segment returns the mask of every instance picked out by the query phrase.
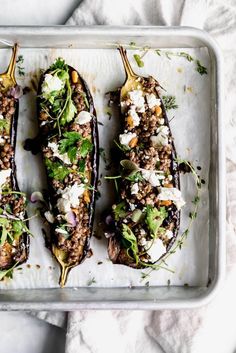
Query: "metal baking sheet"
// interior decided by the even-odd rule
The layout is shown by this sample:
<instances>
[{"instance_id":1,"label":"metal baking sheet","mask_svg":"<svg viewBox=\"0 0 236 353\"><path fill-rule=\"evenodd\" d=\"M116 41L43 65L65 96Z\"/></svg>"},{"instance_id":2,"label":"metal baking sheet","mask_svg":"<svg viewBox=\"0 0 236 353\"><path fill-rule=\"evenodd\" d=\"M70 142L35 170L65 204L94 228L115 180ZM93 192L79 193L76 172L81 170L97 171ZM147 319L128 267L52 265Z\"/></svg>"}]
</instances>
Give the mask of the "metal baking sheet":
<instances>
[{"instance_id":1,"label":"metal baking sheet","mask_svg":"<svg viewBox=\"0 0 236 353\"><path fill-rule=\"evenodd\" d=\"M210 87L201 98L208 101L209 119L208 124L211 132L208 138L209 159L206 155L206 162L210 161L205 170L210 166L209 179L209 187L210 203L205 214L207 224L209 211L209 237L207 232L206 236L209 241L209 253L203 254L200 249L194 252L193 264L198 261L203 264L204 275L196 280L189 270L185 278L186 271L180 270L177 277L171 278L172 285L167 287L167 276L156 275L159 280L150 282L151 286L147 289L135 277L138 272L130 269L120 266L122 269L120 273L112 272L110 277L104 276L107 282L103 281L102 271L109 272L110 263L106 263L107 269L97 269L88 259L80 268L73 271L69 285L73 288L59 289L33 289L40 287L55 287L58 275L55 264L49 253L45 256L42 241L36 241L37 246L32 246L33 252L30 259L33 267L38 264L38 258L34 256L39 245L43 254L37 276L30 266L25 267L24 275L28 280L27 285L17 273L18 283L17 288L27 287L32 289L5 289L0 291L0 308L9 297L8 303L10 309L14 307L18 309L28 308L45 309L49 306L53 309L67 309L97 307L149 308L190 306L195 305L210 297L210 292L214 293L220 281L224 265L224 245L222 232L224 220L224 202L220 188L222 187L220 177L224 177L224 168L222 159L223 149L223 144L221 139L222 129L220 118L220 101L219 90L221 86L220 79L220 56L217 48L210 38L202 32L190 29L163 29L146 27L132 28L109 28L109 32L103 27L81 28L77 27L67 28L63 27L45 28L6 28L0 28L0 37L10 42L17 41L26 55L32 56L32 52L36 50L38 59L38 68L49 62L60 54L67 59L65 53L73 51L87 56L90 50L91 56L96 55L96 51L110 52L116 42L127 44L132 41L141 47L162 48L188 48L189 52L197 50L204 62L204 55L210 57L210 82L205 83ZM88 65L84 67L82 59L82 66L80 71L90 85L91 89L96 97L97 85L91 85L94 79ZM91 278L96 277L96 288L86 288L86 282ZM42 302L32 303L31 294L37 292ZM181 253L177 260L181 262L181 255L186 258L190 248L186 247L185 255ZM65 299L57 301L57 293ZM120 281L113 280L121 277L125 273L125 277ZM200 135L203 143L207 143L204 136ZM104 116L103 112L99 111L97 117ZM20 167L23 173L23 160L21 160ZM196 237L200 229L195 226ZM189 288L182 285L189 281ZM191 74L187 71L185 81ZM51 302L53 292L56 300ZM47 60L39 60L47 55ZM165 83L171 88L167 78ZM36 160L35 169L40 160ZM100 303L102 296L104 296L104 301ZM101 259L94 257L95 262ZM105 250L105 242L101 246ZM73 60L73 54L68 59ZM197 246L197 241L191 245ZM83 278L78 282L77 277ZM11 288L10 284L4 288ZM29 298L21 302L22 298ZM178 151L178 139L176 142ZM116 60L114 56L110 59ZM44 276L46 281L42 282ZM121 73L121 83L123 78ZM189 264L185 262L185 267Z\"/></svg>"}]
</instances>

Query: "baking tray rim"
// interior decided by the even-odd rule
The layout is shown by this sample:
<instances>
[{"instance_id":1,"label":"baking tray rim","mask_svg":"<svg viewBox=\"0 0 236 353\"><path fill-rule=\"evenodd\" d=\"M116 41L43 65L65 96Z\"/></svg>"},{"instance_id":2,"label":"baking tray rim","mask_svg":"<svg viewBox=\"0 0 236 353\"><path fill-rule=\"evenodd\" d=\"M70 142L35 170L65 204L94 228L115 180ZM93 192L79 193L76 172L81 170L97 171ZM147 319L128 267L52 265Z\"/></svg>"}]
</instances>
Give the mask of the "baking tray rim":
<instances>
[{"instance_id":1,"label":"baking tray rim","mask_svg":"<svg viewBox=\"0 0 236 353\"><path fill-rule=\"evenodd\" d=\"M200 41L203 45L207 47L214 56L216 77L216 85L215 89L216 95L216 113L218 142L217 146L218 168L218 207L217 211L218 219L218 244L216 260L216 267L217 269L216 278L207 291L196 298L184 299L185 298L171 300L155 301L136 300L132 301L120 301L108 300L103 302L99 301L66 302L62 301L57 301L48 303L41 301L16 301L18 302L4 301L0 301L0 310L67 310L90 309L168 309L194 308L207 304L217 294L223 283L225 275L226 252L225 243L225 225L226 213L225 160L224 137L224 128L222 116L223 108L222 91L223 93L222 55L218 45L214 39L206 32L202 30L190 27L184 27L174 26L170 27L152 26L63 26L58 25L54 26L0 26L0 39L11 37L14 41L19 36L41 36L78 35L83 36L88 35L101 36L105 35L113 36L118 35L124 37L146 37L149 35L166 37L173 36L188 37Z\"/></svg>"}]
</instances>

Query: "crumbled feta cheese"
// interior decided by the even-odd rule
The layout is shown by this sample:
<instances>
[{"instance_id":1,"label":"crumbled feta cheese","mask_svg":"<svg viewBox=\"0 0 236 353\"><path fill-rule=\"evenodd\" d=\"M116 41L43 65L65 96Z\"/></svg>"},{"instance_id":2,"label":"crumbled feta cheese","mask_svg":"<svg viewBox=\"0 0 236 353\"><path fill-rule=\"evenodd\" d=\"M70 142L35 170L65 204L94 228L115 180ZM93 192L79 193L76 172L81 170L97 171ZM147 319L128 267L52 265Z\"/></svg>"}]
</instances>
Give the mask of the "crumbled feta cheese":
<instances>
[{"instance_id":1,"label":"crumbled feta cheese","mask_svg":"<svg viewBox=\"0 0 236 353\"><path fill-rule=\"evenodd\" d=\"M152 144L154 147L157 146L165 146L167 145L169 141L168 140L168 136L166 136L163 132L159 132L158 135L154 136L156 135L151 136L150 139L152 143Z\"/></svg>"},{"instance_id":2,"label":"crumbled feta cheese","mask_svg":"<svg viewBox=\"0 0 236 353\"><path fill-rule=\"evenodd\" d=\"M53 214L49 211L44 212L44 215L48 222L50 223L54 223L55 218L54 218Z\"/></svg>"},{"instance_id":3,"label":"crumbled feta cheese","mask_svg":"<svg viewBox=\"0 0 236 353\"><path fill-rule=\"evenodd\" d=\"M145 238L141 238L139 241L139 245L144 246L147 244L147 240Z\"/></svg>"},{"instance_id":4,"label":"crumbled feta cheese","mask_svg":"<svg viewBox=\"0 0 236 353\"><path fill-rule=\"evenodd\" d=\"M160 106L161 102L161 100L156 97L153 93L149 94L146 94L146 99L148 106L150 109L156 106Z\"/></svg>"},{"instance_id":5,"label":"crumbled feta cheese","mask_svg":"<svg viewBox=\"0 0 236 353\"><path fill-rule=\"evenodd\" d=\"M52 142L49 142L48 145L48 147L52 150L53 154L53 156L58 158L63 161L63 162L67 164L71 164L71 162L67 154L68 153L60 154L59 151L59 147L56 143Z\"/></svg>"},{"instance_id":6,"label":"crumbled feta cheese","mask_svg":"<svg viewBox=\"0 0 236 353\"><path fill-rule=\"evenodd\" d=\"M5 140L1 135L0 138L0 145L6 144L5 143L6 141Z\"/></svg>"},{"instance_id":7,"label":"crumbled feta cheese","mask_svg":"<svg viewBox=\"0 0 236 353\"><path fill-rule=\"evenodd\" d=\"M131 194L135 194L136 195L138 193L139 189L138 183L134 183L131 188Z\"/></svg>"},{"instance_id":8,"label":"crumbled feta cheese","mask_svg":"<svg viewBox=\"0 0 236 353\"><path fill-rule=\"evenodd\" d=\"M173 180L173 176L171 174L169 175L168 176L169 181L172 181Z\"/></svg>"},{"instance_id":9,"label":"crumbled feta cheese","mask_svg":"<svg viewBox=\"0 0 236 353\"><path fill-rule=\"evenodd\" d=\"M157 238L151 247L147 251L147 253L150 257L151 262L153 262L157 261L160 257L166 253L166 247L163 243L161 239ZM147 243L147 247L149 247L151 245L152 241L150 241Z\"/></svg>"},{"instance_id":10,"label":"crumbled feta cheese","mask_svg":"<svg viewBox=\"0 0 236 353\"><path fill-rule=\"evenodd\" d=\"M121 144L126 146L128 147L131 140L137 136L136 133L127 132L129 133L120 134L119 136L119 140Z\"/></svg>"},{"instance_id":11,"label":"crumbled feta cheese","mask_svg":"<svg viewBox=\"0 0 236 353\"><path fill-rule=\"evenodd\" d=\"M162 132L166 135L169 135L170 130L169 130L168 126L160 126L157 130L157 132Z\"/></svg>"},{"instance_id":12,"label":"crumbled feta cheese","mask_svg":"<svg viewBox=\"0 0 236 353\"><path fill-rule=\"evenodd\" d=\"M0 173L0 189L1 187L1 186L5 184L8 177L10 177L11 173L11 169L7 169L5 170L1 170Z\"/></svg>"},{"instance_id":13,"label":"crumbled feta cheese","mask_svg":"<svg viewBox=\"0 0 236 353\"><path fill-rule=\"evenodd\" d=\"M145 112L145 101L144 99L142 90L134 90L129 92L129 96L131 100L132 104L135 108L137 112L141 112L141 113Z\"/></svg>"},{"instance_id":14,"label":"crumbled feta cheese","mask_svg":"<svg viewBox=\"0 0 236 353\"><path fill-rule=\"evenodd\" d=\"M182 197L181 191L179 189L175 188L170 188L160 187L158 198L160 200L169 200L173 201L176 206L178 210L182 208L184 206L185 202Z\"/></svg>"},{"instance_id":15,"label":"crumbled feta cheese","mask_svg":"<svg viewBox=\"0 0 236 353\"><path fill-rule=\"evenodd\" d=\"M80 201L79 200L79 199L83 194L85 190L84 184L80 184L75 183L73 186L67 187L63 190L58 190L58 194L62 194L61 198L58 199L57 203L57 207L61 213L65 214L66 213L72 210L70 209L78 206Z\"/></svg>"},{"instance_id":16,"label":"crumbled feta cheese","mask_svg":"<svg viewBox=\"0 0 236 353\"><path fill-rule=\"evenodd\" d=\"M140 172L142 173L142 177L147 181L154 187L160 186L160 180L163 180L165 178L164 175L161 174L156 171L152 170L144 170L144 169Z\"/></svg>"},{"instance_id":17,"label":"crumbled feta cheese","mask_svg":"<svg viewBox=\"0 0 236 353\"><path fill-rule=\"evenodd\" d=\"M1 113L0 116L0 120L4 119L3 115Z\"/></svg>"},{"instance_id":18,"label":"crumbled feta cheese","mask_svg":"<svg viewBox=\"0 0 236 353\"><path fill-rule=\"evenodd\" d=\"M86 124L87 123L91 121L92 117L92 115L87 111L81 111L77 116L75 119L75 123L79 124L80 125Z\"/></svg>"},{"instance_id":19,"label":"crumbled feta cheese","mask_svg":"<svg viewBox=\"0 0 236 353\"><path fill-rule=\"evenodd\" d=\"M59 78L55 75L55 76L50 74L46 74L44 78L44 81L42 85L42 92L44 97L46 98L54 91L60 91L64 86L64 82Z\"/></svg>"},{"instance_id":20,"label":"crumbled feta cheese","mask_svg":"<svg viewBox=\"0 0 236 353\"><path fill-rule=\"evenodd\" d=\"M146 233L144 229L142 227L140 230L140 234L143 235L147 234Z\"/></svg>"},{"instance_id":21,"label":"crumbled feta cheese","mask_svg":"<svg viewBox=\"0 0 236 353\"><path fill-rule=\"evenodd\" d=\"M171 239L173 236L173 232L169 230L166 230L165 235L168 239Z\"/></svg>"},{"instance_id":22,"label":"crumbled feta cheese","mask_svg":"<svg viewBox=\"0 0 236 353\"><path fill-rule=\"evenodd\" d=\"M139 126L140 122L140 118L135 110L135 107L132 105L130 108L129 112L128 110L128 115L131 116L133 123L133 125L134 127Z\"/></svg>"},{"instance_id":23,"label":"crumbled feta cheese","mask_svg":"<svg viewBox=\"0 0 236 353\"><path fill-rule=\"evenodd\" d=\"M134 211L136 207L135 206L134 204L130 203L129 202L130 210L133 211Z\"/></svg>"},{"instance_id":24,"label":"crumbled feta cheese","mask_svg":"<svg viewBox=\"0 0 236 353\"><path fill-rule=\"evenodd\" d=\"M159 120L159 124L162 125L163 125L165 121L164 118L162 118Z\"/></svg>"}]
</instances>

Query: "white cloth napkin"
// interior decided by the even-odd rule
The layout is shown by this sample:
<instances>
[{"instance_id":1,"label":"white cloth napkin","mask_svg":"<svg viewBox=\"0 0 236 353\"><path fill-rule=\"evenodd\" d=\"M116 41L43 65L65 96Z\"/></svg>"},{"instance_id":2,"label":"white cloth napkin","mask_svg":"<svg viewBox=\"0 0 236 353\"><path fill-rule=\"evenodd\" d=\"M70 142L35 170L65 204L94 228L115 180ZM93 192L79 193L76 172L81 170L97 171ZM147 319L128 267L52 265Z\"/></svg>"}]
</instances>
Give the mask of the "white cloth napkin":
<instances>
[{"instance_id":1,"label":"white cloth napkin","mask_svg":"<svg viewBox=\"0 0 236 353\"><path fill-rule=\"evenodd\" d=\"M141 311L84 311L69 313L67 331L66 353L111 353L144 353L160 352L171 353L197 353L210 351L216 353L232 353L236 346L236 337L235 333L236 321L234 313L236 292L235 280L236 270L236 238L235 234L236 220L236 103L233 93L236 88L236 50L234 45L236 37L236 0L107 0L83 0L66 24L71 25L172 25L193 26L207 30L211 35L217 39L224 51L226 88L225 125L227 132L227 165L228 175L227 179L228 193L227 224L227 278L223 289L214 301L208 305L199 309L174 311L166 310L153 312ZM39 315L50 322L60 326L64 320L62 313L47 313ZM225 346L226 341L232 340L235 336L235 344L226 351Z\"/></svg>"}]
</instances>

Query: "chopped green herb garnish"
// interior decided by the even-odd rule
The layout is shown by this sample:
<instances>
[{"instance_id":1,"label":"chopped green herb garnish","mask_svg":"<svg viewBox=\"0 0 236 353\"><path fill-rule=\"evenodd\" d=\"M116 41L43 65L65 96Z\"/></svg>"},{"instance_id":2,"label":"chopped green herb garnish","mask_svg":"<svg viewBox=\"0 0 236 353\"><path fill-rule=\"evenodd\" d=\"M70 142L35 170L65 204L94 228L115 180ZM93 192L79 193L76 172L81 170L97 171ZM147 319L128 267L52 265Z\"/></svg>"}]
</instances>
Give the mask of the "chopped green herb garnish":
<instances>
[{"instance_id":1,"label":"chopped green herb garnish","mask_svg":"<svg viewBox=\"0 0 236 353\"><path fill-rule=\"evenodd\" d=\"M162 229L161 226L164 220L167 216L168 214L165 208L166 207L161 207L158 209L149 205L147 205L146 212L146 223L150 232L150 235L154 238L156 238L159 232L163 230Z\"/></svg>"},{"instance_id":2,"label":"chopped green herb garnish","mask_svg":"<svg viewBox=\"0 0 236 353\"><path fill-rule=\"evenodd\" d=\"M45 160L45 164L49 172L48 174L50 177L60 181L63 181L67 175L68 176L71 172L71 170L59 162L52 162L50 159L46 158Z\"/></svg>"},{"instance_id":3,"label":"chopped green herb garnish","mask_svg":"<svg viewBox=\"0 0 236 353\"><path fill-rule=\"evenodd\" d=\"M87 154L91 152L93 148L93 146L92 142L88 139L84 139L82 142L81 147L80 145L80 150L79 152L82 158L84 158L88 155Z\"/></svg>"},{"instance_id":4,"label":"chopped green herb garnish","mask_svg":"<svg viewBox=\"0 0 236 353\"><path fill-rule=\"evenodd\" d=\"M87 286L91 286L92 284L96 283L95 277L92 278L92 279L87 282Z\"/></svg>"},{"instance_id":5,"label":"chopped green herb garnish","mask_svg":"<svg viewBox=\"0 0 236 353\"><path fill-rule=\"evenodd\" d=\"M137 239L134 234L130 228L130 227L123 223L122 226L122 241L127 250L127 254L136 260L136 265L139 261L138 252L138 246ZM130 253L131 251L131 255Z\"/></svg>"},{"instance_id":6,"label":"chopped green herb garnish","mask_svg":"<svg viewBox=\"0 0 236 353\"><path fill-rule=\"evenodd\" d=\"M167 95L169 96L162 96L163 103L165 107L165 108L167 111L171 109L177 109L178 107L177 103L176 102L176 97L171 95Z\"/></svg>"},{"instance_id":7,"label":"chopped green herb garnish","mask_svg":"<svg viewBox=\"0 0 236 353\"><path fill-rule=\"evenodd\" d=\"M5 118L6 119L0 119L0 132L4 132L2 131L5 130L7 134L8 133L9 135L10 129L10 122L9 120Z\"/></svg>"},{"instance_id":8,"label":"chopped green herb garnish","mask_svg":"<svg viewBox=\"0 0 236 353\"><path fill-rule=\"evenodd\" d=\"M126 210L126 205L124 201L122 201L113 208L114 216L115 216L115 220L117 221L121 218L124 218L125 217L127 213Z\"/></svg>"},{"instance_id":9,"label":"chopped green herb garnish","mask_svg":"<svg viewBox=\"0 0 236 353\"><path fill-rule=\"evenodd\" d=\"M16 64L19 76L24 76L25 74L25 70L24 72L25 68L22 65L24 61L24 59L23 55L19 55L16 61Z\"/></svg>"},{"instance_id":10,"label":"chopped green herb garnish","mask_svg":"<svg viewBox=\"0 0 236 353\"><path fill-rule=\"evenodd\" d=\"M140 55L136 54L133 55L133 56L139 68L140 67L144 67L144 62L142 60Z\"/></svg>"},{"instance_id":11,"label":"chopped green herb garnish","mask_svg":"<svg viewBox=\"0 0 236 353\"><path fill-rule=\"evenodd\" d=\"M207 68L201 65L200 61L198 60L196 60L196 66L197 64L196 69L196 71L201 75L207 74Z\"/></svg>"},{"instance_id":12,"label":"chopped green herb garnish","mask_svg":"<svg viewBox=\"0 0 236 353\"><path fill-rule=\"evenodd\" d=\"M78 149L77 144L82 138L81 134L77 132L65 132L63 135L64 138L60 140L59 145L59 150L61 154L67 153L70 160L73 163L76 158L77 153Z\"/></svg>"}]
</instances>

